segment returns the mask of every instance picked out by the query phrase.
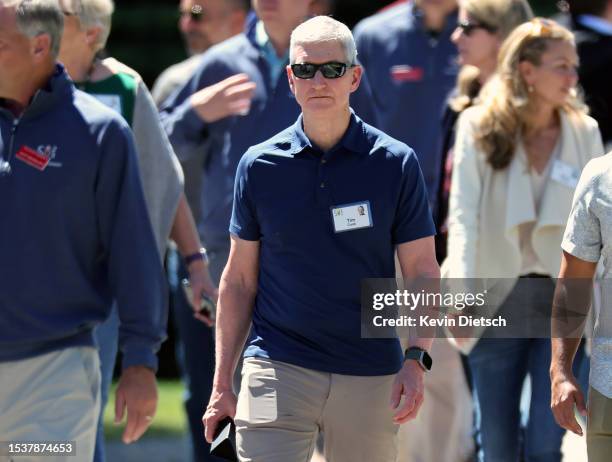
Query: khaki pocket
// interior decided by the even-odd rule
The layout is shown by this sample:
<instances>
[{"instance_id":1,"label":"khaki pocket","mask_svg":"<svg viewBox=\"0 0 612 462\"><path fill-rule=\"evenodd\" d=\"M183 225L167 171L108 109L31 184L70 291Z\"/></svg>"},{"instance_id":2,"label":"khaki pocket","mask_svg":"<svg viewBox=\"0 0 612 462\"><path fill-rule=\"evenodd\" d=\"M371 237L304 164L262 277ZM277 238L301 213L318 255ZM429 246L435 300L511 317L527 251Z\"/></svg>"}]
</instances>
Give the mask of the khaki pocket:
<instances>
[{"instance_id":1,"label":"khaki pocket","mask_svg":"<svg viewBox=\"0 0 612 462\"><path fill-rule=\"evenodd\" d=\"M271 423L277 420L278 416L277 389L278 381L274 368L260 366L257 360L250 360L248 359L244 361L240 395L239 396L236 416L236 420L240 420L248 422L251 424L260 424Z\"/></svg>"},{"instance_id":2,"label":"khaki pocket","mask_svg":"<svg viewBox=\"0 0 612 462\"><path fill-rule=\"evenodd\" d=\"M99 358L97 350L95 348L87 347L78 347L77 350L83 369L86 382L90 390L92 401L97 405L100 398L100 394L101 378Z\"/></svg>"}]
</instances>

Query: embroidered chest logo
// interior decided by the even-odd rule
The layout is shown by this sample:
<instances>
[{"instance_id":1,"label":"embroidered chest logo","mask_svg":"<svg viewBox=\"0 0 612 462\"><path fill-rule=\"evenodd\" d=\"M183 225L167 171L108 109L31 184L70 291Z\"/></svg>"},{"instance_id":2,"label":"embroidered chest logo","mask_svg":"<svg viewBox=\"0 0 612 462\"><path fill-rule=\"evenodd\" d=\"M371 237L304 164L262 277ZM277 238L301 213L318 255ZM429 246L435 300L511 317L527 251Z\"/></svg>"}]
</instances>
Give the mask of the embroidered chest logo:
<instances>
[{"instance_id":1,"label":"embroidered chest logo","mask_svg":"<svg viewBox=\"0 0 612 462\"><path fill-rule=\"evenodd\" d=\"M37 169L40 171L44 171L48 167L62 167L62 163L53 160L57 154L57 146L49 145L41 145L35 150L23 144L16 154L15 157L28 165Z\"/></svg>"},{"instance_id":2,"label":"embroidered chest logo","mask_svg":"<svg viewBox=\"0 0 612 462\"><path fill-rule=\"evenodd\" d=\"M393 81L397 83L408 82L419 82L423 80L424 76L424 69L420 67L413 66L407 65L396 65L391 67L390 72L391 77Z\"/></svg>"}]
</instances>

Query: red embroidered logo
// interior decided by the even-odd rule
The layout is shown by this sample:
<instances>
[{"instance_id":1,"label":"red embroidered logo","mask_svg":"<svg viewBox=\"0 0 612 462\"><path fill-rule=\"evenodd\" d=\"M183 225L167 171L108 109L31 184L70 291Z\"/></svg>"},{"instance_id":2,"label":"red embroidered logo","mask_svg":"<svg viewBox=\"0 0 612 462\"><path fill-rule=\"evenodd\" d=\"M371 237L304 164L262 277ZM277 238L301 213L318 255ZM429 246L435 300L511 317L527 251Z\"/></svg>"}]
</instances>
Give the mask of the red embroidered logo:
<instances>
[{"instance_id":1,"label":"red embroidered logo","mask_svg":"<svg viewBox=\"0 0 612 462\"><path fill-rule=\"evenodd\" d=\"M31 166L41 171L45 170L50 161L50 157L44 155L39 153L35 150L24 145L19 150L15 155L16 159L18 159Z\"/></svg>"},{"instance_id":2,"label":"red embroidered logo","mask_svg":"<svg viewBox=\"0 0 612 462\"><path fill-rule=\"evenodd\" d=\"M398 82L417 82L422 80L424 76L424 72L422 68L418 67L414 67L407 65L398 65L391 67L390 73L393 81Z\"/></svg>"}]
</instances>

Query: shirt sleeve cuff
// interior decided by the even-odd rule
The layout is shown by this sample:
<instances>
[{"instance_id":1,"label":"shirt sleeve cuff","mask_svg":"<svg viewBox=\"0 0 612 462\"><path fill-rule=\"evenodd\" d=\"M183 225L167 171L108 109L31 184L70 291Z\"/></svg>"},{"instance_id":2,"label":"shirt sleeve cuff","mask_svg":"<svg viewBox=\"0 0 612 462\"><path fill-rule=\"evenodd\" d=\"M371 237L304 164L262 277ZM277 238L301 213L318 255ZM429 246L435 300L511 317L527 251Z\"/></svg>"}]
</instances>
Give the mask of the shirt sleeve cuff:
<instances>
[{"instance_id":1,"label":"shirt sleeve cuff","mask_svg":"<svg viewBox=\"0 0 612 462\"><path fill-rule=\"evenodd\" d=\"M564 240L561 246L563 250L575 257L581 260L593 263L597 263L600 258L600 252L581 247L572 242L568 240Z\"/></svg>"},{"instance_id":2,"label":"shirt sleeve cuff","mask_svg":"<svg viewBox=\"0 0 612 462\"><path fill-rule=\"evenodd\" d=\"M234 225L230 225L229 230L230 234L234 235L243 240L252 241L256 241L260 240L260 235L258 232L250 231L246 229L238 227Z\"/></svg>"},{"instance_id":3,"label":"shirt sleeve cuff","mask_svg":"<svg viewBox=\"0 0 612 462\"><path fill-rule=\"evenodd\" d=\"M128 347L124 348L123 352L122 366L122 370L132 366L142 366L150 368L155 372L157 372L158 366L158 359L152 348L142 345L131 345Z\"/></svg>"},{"instance_id":4,"label":"shirt sleeve cuff","mask_svg":"<svg viewBox=\"0 0 612 462\"><path fill-rule=\"evenodd\" d=\"M200 117L192 106L190 98L188 98L177 108L178 116L187 131L189 132L202 130L206 128L207 123L203 120Z\"/></svg>"},{"instance_id":5,"label":"shirt sleeve cuff","mask_svg":"<svg viewBox=\"0 0 612 462\"><path fill-rule=\"evenodd\" d=\"M424 238L434 236L436 235L435 229L426 229L418 232L412 231L405 233L397 233L393 239L394 245L398 245L413 241Z\"/></svg>"}]
</instances>

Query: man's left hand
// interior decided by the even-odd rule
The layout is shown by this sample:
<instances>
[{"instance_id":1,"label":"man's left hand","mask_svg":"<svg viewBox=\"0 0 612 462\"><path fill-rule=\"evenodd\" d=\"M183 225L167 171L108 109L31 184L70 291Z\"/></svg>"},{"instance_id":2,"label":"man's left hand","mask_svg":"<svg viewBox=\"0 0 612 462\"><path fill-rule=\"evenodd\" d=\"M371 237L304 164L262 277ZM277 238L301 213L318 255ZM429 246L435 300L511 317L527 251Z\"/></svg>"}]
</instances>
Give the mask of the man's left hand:
<instances>
[{"instance_id":1,"label":"man's left hand","mask_svg":"<svg viewBox=\"0 0 612 462\"><path fill-rule=\"evenodd\" d=\"M115 409L115 423L119 424L123 419L124 414L127 409L127 423L122 438L123 442L127 444L137 441L145 432L151 423L155 414L158 398L156 380L153 370L143 366L132 366L123 370L119 382L116 392Z\"/></svg>"},{"instance_id":2,"label":"man's left hand","mask_svg":"<svg viewBox=\"0 0 612 462\"><path fill-rule=\"evenodd\" d=\"M424 400L424 385L423 381L424 371L416 361L412 360L406 360L403 365L402 369L398 372L392 387L391 402L391 408L397 410L393 417L394 423L401 424L406 422L415 418ZM403 403L400 408L403 395Z\"/></svg>"},{"instance_id":3,"label":"man's left hand","mask_svg":"<svg viewBox=\"0 0 612 462\"><path fill-rule=\"evenodd\" d=\"M190 285L192 290L192 300L189 300L194 310L194 317L211 327L214 325L213 319L200 311L200 298L203 294L207 296L216 303L218 299L218 290L214 285L211 278L207 264L202 261L194 261L188 268Z\"/></svg>"}]
</instances>

